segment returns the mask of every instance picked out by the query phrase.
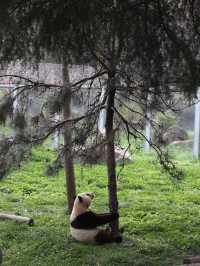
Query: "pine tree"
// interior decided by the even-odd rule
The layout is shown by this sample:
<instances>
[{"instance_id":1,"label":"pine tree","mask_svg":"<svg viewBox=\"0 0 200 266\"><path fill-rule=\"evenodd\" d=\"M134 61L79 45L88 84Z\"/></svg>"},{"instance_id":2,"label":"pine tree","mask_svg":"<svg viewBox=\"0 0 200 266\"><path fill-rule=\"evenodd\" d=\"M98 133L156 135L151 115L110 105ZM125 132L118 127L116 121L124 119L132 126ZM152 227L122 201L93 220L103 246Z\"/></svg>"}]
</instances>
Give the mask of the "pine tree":
<instances>
[{"instance_id":1,"label":"pine tree","mask_svg":"<svg viewBox=\"0 0 200 266\"><path fill-rule=\"evenodd\" d=\"M199 5L197 1L177 0L171 1L167 0L145 1L128 0L120 1L116 0L102 1L97 0L89 1L82 0L50 1L43 1L31 0L27 2L23 1L10 1L8 30L4 33L1 44L2 60L9 61L19 59L27 61L39 60L44 57L46 51L51 54L55 54L59 61L65 55L74 60L88 62L95 65L98 71L90 80L92 81L102 75L106 76L106 96L100 107L96 102L82 118L90 116L96 116L97 112L106 104L107 111L106 130L108 176L109 184L109 193L110 211L118 212L114 145L115 137L115 127L114 120L118 119L123 123L128 137L132 135L134 137L143 136L141 128L136 127L132 121L127 121L120 109L121 105L131 113L138 114L134 105L138 104L145 109L148 96L151 95L152 107L156 110L163 110L163 106L170 106L174 92L184 93L189 96L194 95L199 84L199 15L198 11ZM118 234L118 223L113 223L112 228L114 234ZM154 146L160 156L160 160L163 164L164 159L158 148ZM165 167L174 170L173 165L165 164Z\"/></svg>"}]
</instances>

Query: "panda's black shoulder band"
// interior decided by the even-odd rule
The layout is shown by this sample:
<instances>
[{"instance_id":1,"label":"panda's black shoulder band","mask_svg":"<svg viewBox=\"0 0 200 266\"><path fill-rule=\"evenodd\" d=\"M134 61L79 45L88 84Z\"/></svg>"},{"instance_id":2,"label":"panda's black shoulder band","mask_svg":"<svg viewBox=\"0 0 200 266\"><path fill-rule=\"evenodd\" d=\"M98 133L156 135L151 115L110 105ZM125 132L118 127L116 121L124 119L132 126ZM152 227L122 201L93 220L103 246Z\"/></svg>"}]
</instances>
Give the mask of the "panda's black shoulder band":
<instances>
[{"instance_id":1,"label":"panda's black shoulder band","mask_svg":"<svg viewBox=\"0 0 200 266\"><path fill-rule=\"evenodd\" d=\"M91 211L89 211L87 212L77 216L71 223L71 225L73 228L80 229L93 229L97 227L98 226L106 224L118 218L120 216L116 213L112 213L96 214Z\"/></svg>"}]
</instances>

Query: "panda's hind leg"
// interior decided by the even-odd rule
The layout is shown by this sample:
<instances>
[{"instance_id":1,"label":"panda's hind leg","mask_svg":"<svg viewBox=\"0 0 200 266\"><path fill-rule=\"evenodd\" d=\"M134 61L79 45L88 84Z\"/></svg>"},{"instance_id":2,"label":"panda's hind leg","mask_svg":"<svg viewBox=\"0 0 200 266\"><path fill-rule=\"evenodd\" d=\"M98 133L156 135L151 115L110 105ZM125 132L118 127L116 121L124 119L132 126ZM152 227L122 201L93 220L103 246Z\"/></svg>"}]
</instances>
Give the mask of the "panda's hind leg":
<instances>
[{"instance_id":1,"label":"panda's hind leg","mask_svg":"<svg viewBox=\"0 0 200 266\"><path fill-rule=\"evenodd\" d=\"M113 236L111 232L110 228L105 228L107 229L100 229L96 236L95 240L97 244L102 244L116 242L116 243L120 243L122 242L122 238L119 234L119 236Z\"/></svg>"},{"instance_id":2,"label":"panda's hind leg","mask_svg":"<svg viewBox=\"0 0 200 266\"><path fill-rule=\"evenodd\" d=\"M113 242L113 238L110 231L107 229L100 229L95 238L96 243L98 244L102 244L109 243Z\"/></svg>"}]
</instances>

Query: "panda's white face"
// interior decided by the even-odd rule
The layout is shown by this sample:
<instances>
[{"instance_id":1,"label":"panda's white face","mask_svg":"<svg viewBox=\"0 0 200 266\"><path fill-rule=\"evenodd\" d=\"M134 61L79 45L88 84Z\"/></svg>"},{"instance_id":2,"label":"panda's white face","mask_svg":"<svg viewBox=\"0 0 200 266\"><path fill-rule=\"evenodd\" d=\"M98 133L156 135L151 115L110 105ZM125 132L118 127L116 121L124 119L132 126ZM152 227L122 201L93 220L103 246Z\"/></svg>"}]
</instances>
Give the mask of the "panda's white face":
<instances>
[{"instance_id":1,"label":"panda's white face","mask_svg":"<svg viewBox=\"0 0 200 266\"><path fill-rule=\"evenodd\" d=\"M75 204L76 204L85 208L88 209L95 195L93 192L85 192L78 194L78 195L75 200Z\"/></svg>"},{"instance_id":2,"label":"panda's white face","mask_svg":"<svg viewBox=\"0 0 200 266\"><path fill-rule=\"evenodd\" d=\"M70 221L72 221L79 215L87 211L95 195L93 192L85 192L78 194L74 202L74 204L72 212L70 216Z\"/></svg>"}]
</instances>

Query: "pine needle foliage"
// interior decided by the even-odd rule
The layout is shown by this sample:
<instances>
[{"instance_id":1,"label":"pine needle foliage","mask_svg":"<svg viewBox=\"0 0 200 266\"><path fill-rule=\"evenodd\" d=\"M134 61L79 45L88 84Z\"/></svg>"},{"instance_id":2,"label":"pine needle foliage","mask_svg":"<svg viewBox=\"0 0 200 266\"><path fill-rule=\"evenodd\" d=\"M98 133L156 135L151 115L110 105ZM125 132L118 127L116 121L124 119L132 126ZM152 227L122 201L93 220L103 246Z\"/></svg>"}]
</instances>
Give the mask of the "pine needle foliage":
<instances>
[{"instance_id":1,"label":"pine needle foliage","mask_svg":"<svg viewBox=\"0 0 200 266\"><path fill-rule=\"evenodd\" d=\"M151 106L154 110L163 112L172 107L172 101L175 93L180 93L192 98L196 94L196 90L200 83L199 67L200 53L200 17L199 13L200 3L196 1L163 0L149 1L126 0L122 1L104 0L64 0L51 1L45 0L32 0L28 1L18 0L8 0L6 4L1 1L0 9L5 19L0 32L0 62L7 62L21 60L28 62L38 62L45 59L46 54L53 56L57 62L62 63L63 57L67 57L69 63L80 62L84 61L94 65L98 71L102 71L114 81L115 99L119 98L122 105L132 114L138 114L136 104L141 106L141 116L145 117L148 96L151 100ZM120 105L114 109L115 117L123 123L127 136L142 137L142 132L135 128L131 121L127 121L121 112ZM49 112L52 114L61 111L64 97L63 91L49 100ZM96 115L99 110L99 105L94 101L93 105L89 105L86 114L83 118L88 117L88 113L92 116ZM6 114L1 107L0 121L5 122ZM107 78L106 83L107 97L110 92L109 81ZM55 131L58 127L52 127L46 136ZM39 85L31 88L42 89ZM90 80L92 84L98 76ZM80 137L81 143L86 141ZM77 91L82 87L76 86ZM84 132L78 128L77 132ZM65 125L61 124L59 128Z\"/></svg>"}]
</instances>

